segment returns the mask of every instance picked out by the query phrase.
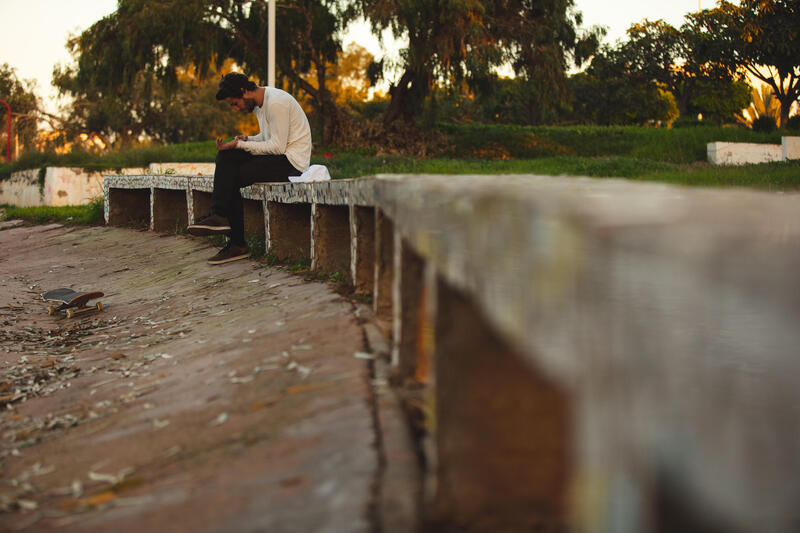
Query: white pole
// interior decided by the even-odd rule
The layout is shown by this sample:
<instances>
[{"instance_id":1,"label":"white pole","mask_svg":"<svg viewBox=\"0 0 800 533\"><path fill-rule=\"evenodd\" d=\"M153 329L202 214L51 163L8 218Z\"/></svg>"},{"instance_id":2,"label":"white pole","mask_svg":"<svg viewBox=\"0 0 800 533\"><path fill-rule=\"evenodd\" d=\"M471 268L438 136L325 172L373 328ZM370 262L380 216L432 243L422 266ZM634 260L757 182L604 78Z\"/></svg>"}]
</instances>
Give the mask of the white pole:
<instances>
[{"instance_id":1,"label":"white pole","mask_svg":"<svg viewBox=\"0 0 800 533\"><path fill-rule=\"evenodd\" d=\"M276 0L268 0L268 86L273 87L275 86L275 19L276 11L275 4Z\"/></svg>"}]
</instances>

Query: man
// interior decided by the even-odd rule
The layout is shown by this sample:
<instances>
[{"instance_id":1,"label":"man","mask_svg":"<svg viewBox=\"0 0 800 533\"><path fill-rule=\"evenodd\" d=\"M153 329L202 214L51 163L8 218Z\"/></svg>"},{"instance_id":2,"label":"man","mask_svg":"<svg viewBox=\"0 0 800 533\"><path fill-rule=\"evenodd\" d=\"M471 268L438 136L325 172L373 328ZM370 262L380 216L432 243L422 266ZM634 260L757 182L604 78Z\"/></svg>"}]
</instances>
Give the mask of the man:
<instances>
[{"instance_id":1,"label":"man","mask_svg":"<svg viewBox=\"0 0 800 533\"><path fill-rule=\"evenodd\" d=\"M272 87L260 87L240 73L229 73L220 80L216 100L225 100L235 111L255 113L261 133L256 136L239 135L227 143L218 138L211 214L198 220L187 228L190 234L200 236L220 234L229 234L228 244L216 255L207 261L211 264L221 264L248 257L249 253L244 237L244 223L243 202L240 192L240 188L259 182L289 181L287 177L299 175L309 167L312 144L309 122L298 102L288 93Z\"/></svg>"}]
</instances>

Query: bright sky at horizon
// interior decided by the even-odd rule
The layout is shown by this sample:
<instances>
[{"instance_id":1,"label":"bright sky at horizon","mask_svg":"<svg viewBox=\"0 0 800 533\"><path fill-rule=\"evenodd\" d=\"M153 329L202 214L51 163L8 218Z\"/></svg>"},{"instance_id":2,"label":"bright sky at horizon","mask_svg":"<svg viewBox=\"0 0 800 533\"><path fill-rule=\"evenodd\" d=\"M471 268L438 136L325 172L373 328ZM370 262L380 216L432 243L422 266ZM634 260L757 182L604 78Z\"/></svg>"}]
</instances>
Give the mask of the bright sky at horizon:
<instances>
[{"instance_id":1,"label":"bright sky at horizon","mask_svg":"<svg viewBox=\"0 0 800 533\"><path fill-rule=\"evenodd\" d=\"M49 85L55 64L66 64L71 60L64 46L70 35L79 33L116 9L116 0L28 0L24 2L17 0L0 0L0 20L4 26L0 36L0 64L7 63L16 70L21 79L35 79L38 84L37 94L44 99L46 108L52 112L57 110L55 99L57 92ZM685 14L697 11L698 7L711 8L716 0L617 0L610 2L603 0L575 0L576 8L584 14L584 27L599 25L608 27L606 41L612 43L624 36L627 29L631 24L646 18L653 20L662 19L675 26L681 25ZM390 39L385 40L383 49L378 39L370 34L366 23L355 26L345 37L344 44L354 40L379 57L385 51L391 53L395 42Z\"/></svg>"}]
</instances>

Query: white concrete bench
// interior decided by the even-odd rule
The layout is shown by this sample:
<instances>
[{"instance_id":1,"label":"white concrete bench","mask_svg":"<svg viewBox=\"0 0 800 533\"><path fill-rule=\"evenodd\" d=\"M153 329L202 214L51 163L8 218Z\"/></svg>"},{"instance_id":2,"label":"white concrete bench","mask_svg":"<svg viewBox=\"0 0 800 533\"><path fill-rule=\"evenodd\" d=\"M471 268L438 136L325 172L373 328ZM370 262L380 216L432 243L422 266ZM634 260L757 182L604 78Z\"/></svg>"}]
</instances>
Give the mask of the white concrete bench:
<instances>
[{"instance_id":1,"label":"white concrete bench","mask_svg":"<svg viewBox=\"0 0 800 533\"><path fill-rule=\"evenodd\" d=\"M692 189L626 181L534 176L385 176L315 184L257 184L244 190L247 227L262 230L268 250L284 259L311 257L314 271L345 271L358 292L372 294L377 314L393 321L392 364L398 378L419 381L431 390L435 405L433 480L424 496L430 519L449 525L487 523L510 530L588 525L589 531L687 530L795 532L800 522L800 248L800 214L794 197L756 192ZM209 205L211 179L171 176L106 177L106 221L172 232Z\"/></svg>"},{"instance_id":2,"label":"white concrete bench","mask_svg":"<svg viewBox=\"0 0 800 533\"><path fill-rule=\"evenodd\" d=\"M729 142L718 142L708 143L707 148L708 162L717 165L732 165L755 164L800 159L800 137L782 137L782 145Z\"/></svg>"}]
</instances>

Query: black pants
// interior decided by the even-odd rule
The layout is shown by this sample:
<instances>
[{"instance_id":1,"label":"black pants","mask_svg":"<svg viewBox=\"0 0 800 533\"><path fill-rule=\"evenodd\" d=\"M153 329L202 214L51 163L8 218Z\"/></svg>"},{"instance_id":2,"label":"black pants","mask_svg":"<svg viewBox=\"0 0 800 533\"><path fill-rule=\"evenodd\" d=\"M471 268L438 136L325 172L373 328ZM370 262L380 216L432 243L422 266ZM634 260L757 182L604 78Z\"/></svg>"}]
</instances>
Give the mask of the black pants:
<instances>
[{"instance_id":1,"label":"black pants","mask_svg":"<svg viewBox=\"0 0 800 533\"><path fill-rule=\"evenodd\" d=\"M285 155L253 155L241 149L233 149L219 151L216 158L216 165L212 198L212 212L227 218L231 227L230 238L232 245L245 246L244 229L244 209L240 189L257 182L287 182L289 176L296 176L302 174L289 161Z\"/></svg>"}]
</instances>

